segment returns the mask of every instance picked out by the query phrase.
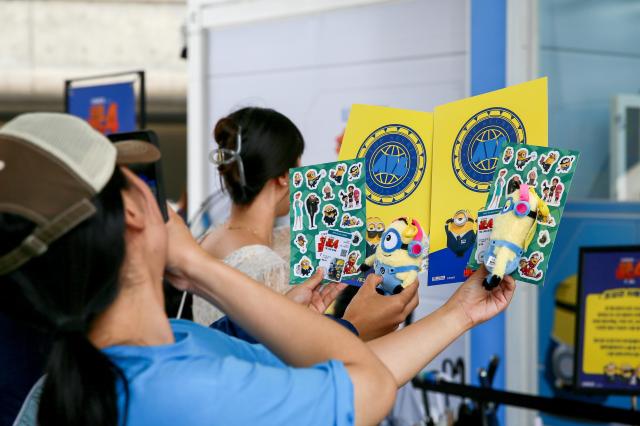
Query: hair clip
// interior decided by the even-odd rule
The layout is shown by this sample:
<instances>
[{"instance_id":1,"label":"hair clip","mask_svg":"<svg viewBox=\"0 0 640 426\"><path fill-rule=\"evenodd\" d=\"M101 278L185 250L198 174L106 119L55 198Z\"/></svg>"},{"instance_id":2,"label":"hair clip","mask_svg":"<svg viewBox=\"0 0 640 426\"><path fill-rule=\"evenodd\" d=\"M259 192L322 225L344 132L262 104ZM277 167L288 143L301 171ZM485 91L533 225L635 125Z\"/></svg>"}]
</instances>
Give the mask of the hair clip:
<instances>
[{"instance_id":1,"label":"hair clip","mask_svg":"<svg viewBox=\"0 0 640 426\"><path fill-rule=\"evenodd\" d=\"M226 165L230 164L235 161L238 165L239 177L240 183L243 188L246 186L246 182L243 163L240 153L242 146L242 140L241 133L242 129L239 125L237 135L237 146L235 150L226 148L220 148L212 150L209 155L209 161L217 166Z\"/></svg>"}]
</instances>

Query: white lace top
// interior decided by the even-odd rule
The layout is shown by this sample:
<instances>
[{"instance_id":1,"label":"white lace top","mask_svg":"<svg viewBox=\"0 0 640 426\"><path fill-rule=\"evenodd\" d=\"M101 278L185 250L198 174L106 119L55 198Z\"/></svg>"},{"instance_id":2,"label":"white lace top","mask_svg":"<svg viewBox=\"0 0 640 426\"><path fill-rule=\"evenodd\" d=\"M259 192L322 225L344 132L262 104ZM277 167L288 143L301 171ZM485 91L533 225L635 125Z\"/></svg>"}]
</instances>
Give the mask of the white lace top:
<instances>
[{"instance_id":1,"label":"white lace top","mask_svg":"<svg viewBox=\"0 0 640 426\"><path fill-rule=\"evenodd\" d=\"M289 279L289 233L288 229L275 229L274 234L274 249L264 245L248 245L235 250L223 259L224 263L242 272L257 281L263 283L268 287L281 294L285 293L290 290ZM193 314L195 322L207 326L224 316L224 313L200 297L193 296Z\"/></svg>"}]
</instances>

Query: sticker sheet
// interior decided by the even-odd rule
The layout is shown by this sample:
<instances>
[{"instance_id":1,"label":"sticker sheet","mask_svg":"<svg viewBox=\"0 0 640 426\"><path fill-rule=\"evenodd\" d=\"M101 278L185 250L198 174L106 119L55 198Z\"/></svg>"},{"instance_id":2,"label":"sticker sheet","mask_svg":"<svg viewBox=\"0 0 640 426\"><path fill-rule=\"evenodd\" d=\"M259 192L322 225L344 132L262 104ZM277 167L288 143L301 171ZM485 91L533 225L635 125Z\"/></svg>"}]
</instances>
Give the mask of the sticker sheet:
<instances>
[{"instance_id":1,"label":"sticker sheet","mask_svg":"<svg viewBox=\"0 0 640 426\"><path fill-rule=\"evenodd\" d=\"M466 266L474 246L477 233L477 211L483 207L490 193L490 186L499 161L499 148L504 143L510 144L512 150L517 150L519 146L548 146L548 106L546 77L436 107L434 117L433 187L431 201L431 209L429 269L429 285L462 282L469 273Z\"/></svg>"},{"instance_id":2,"label":"sticker sheet","mask_svg":"<svg viewBox=\"0 0 640 426\"><path fill-rule=\"evenodd\" d=\"M350 114L338 159L345 160L355 158L364 160L363 173L366 179L367 216L366 221L366 256L374 254L383 233L392 221L398 218L409 216L419 222L426 236L429 232L430 211L432 156L433 113L367 105L353 105ZM426 269L426 259L421 269ZM425 246L429 243L423 240Z\"/></svg>"},{"instance_id":3,"label":"sticker sheet","mask_svg":"<svg viewBox=\"0 0 640 426\"><path fill-rule=\"evenodd\" d=\"M478 234L477 243L469 261L469 268L475 270L485 261L485 254L493 225L493 218L502 212L508 195L517 189L523 183L535 188L536 192L549 207L550 215L545 222L539 218L533 240L519 261L519 265L512 275L517 281L541 285L544 281L555 239L576 167L579 155L578 151L532 146L515 147L508 145L501 150L494 179L489 189L489 195L484 210L478 213Z\"/></svg>"},{"instance_id":4,"label":"sticker sheet","mask_svg":"<svg viewBox=\"0 0 640 426\"><path fill-rule=\"evenodd\" d=\"M290 185L291 261L290 283L297 284L307 280L320 265L325 271L325 280L359 285L360 269L365 253L366 206L364 164L364 160L347 160L335 162L290 169Z\"/></svg>"}]
</instances>

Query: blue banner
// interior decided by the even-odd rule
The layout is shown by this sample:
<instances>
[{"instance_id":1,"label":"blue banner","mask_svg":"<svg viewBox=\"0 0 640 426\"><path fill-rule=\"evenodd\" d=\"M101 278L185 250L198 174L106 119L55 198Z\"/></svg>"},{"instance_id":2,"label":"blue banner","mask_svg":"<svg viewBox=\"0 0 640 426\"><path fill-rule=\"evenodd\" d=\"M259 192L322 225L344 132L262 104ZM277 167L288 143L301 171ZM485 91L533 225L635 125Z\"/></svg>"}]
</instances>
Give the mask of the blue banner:
<instances>
[{"instance_id":1,"label":"blue banner","mask_svg":"<svg viewBox=\"0 0 640 426\"><path fill-rule=\"evenodd\" d=\"M69 89L68 96L68 112L85 120L93 127L105 135L113 133L129 132L137 129L136 120L136 100L132 82L73 88Z\"/></svg>"}]
</instances>

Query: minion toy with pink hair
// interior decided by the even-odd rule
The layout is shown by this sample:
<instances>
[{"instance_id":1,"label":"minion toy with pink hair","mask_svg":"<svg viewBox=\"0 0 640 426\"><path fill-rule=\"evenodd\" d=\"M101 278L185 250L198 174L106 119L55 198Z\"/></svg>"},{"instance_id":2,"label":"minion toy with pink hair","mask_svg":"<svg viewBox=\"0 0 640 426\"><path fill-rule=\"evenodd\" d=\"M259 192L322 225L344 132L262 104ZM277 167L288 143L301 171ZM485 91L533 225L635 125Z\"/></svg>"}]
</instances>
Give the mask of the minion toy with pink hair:
<instances>
[{"instance_id":1,"label":"minion toy with pink hair","mask_svg":"<svg viewBox=\"0 0 640 426\"><path fill-rule=\"evenodd\" d=\"M373 267L376 274L381 276L383 280L381 286L386 294L398 294L403 288L412 284L417 278L420 267L425 255L424 244L425 235L418 221L407 217L402 217L393 221L383 234L375 253L365 260L365 265Z\"/></svg>"},{"instance_id":2,"label":"minion toy with pink hair","mask_svg":"<svg viewBox=\"0 0 640 426\"><path fill-rule=\"evenodd\" d=\"M486 290L490 290L498 286L504 276L512 273L516 270L523 255L526 251L535 234L538 220L545 220L550 214L548 206L537 194L534 188L522 183L519 188L509 195L500 213L495 219L487 252L484 257L484 262L489 274L482 283Z\"/></svg>"}]
</instances>

